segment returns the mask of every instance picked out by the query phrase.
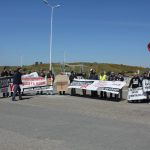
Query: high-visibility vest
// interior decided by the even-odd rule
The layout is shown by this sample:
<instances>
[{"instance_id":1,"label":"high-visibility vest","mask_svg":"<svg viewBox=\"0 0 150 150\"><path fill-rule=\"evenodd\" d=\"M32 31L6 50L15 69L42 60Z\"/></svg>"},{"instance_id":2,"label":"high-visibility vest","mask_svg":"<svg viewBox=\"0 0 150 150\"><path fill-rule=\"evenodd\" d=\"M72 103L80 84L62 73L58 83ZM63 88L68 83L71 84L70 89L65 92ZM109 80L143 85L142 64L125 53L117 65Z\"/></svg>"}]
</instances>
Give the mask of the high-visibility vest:
<instances>
[{"instance_id":1,"label":"high-visibility vest","mask_svg":"<svg viewBox=\"0 0 150 150\"><path fill-rule=\"evenodd\" d=\"M99 80L105 81L106 79L106 75L102 75L104 76L100 75L99 78Z\"/></svg>"}]
</instances>

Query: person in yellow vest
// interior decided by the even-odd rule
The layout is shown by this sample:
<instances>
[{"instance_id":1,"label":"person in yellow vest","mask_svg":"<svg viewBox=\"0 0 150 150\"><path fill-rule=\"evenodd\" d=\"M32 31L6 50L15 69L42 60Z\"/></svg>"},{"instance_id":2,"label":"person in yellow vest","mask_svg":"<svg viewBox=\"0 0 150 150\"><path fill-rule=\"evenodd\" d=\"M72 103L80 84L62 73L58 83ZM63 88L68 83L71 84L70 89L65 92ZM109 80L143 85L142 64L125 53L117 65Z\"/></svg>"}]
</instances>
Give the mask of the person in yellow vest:
<instances>
[{"instance_id":1,"label":"person in yellow vest","mask_svg":"<svg viewBox=\"0 0 150 150\"><path fill-rule=\"evenodd\" d=\"M107 79L106 73L104 72L102 72L99 77L99 80L104 81L108 80ZM103 91L100 92L100 97L106 99L107 99L107 93Z\"/></svg>"}]
</instances>

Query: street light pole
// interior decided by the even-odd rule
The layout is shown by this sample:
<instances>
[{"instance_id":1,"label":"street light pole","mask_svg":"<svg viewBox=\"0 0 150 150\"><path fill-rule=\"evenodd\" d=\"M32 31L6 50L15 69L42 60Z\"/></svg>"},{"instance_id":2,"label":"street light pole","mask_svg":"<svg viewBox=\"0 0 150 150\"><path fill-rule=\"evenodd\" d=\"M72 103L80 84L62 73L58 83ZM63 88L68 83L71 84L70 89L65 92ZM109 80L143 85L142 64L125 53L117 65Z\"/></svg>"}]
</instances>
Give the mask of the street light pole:
<instances>
[{"instance_id":1,"label":"street light pole","mask_svg":"<svg viewBox=\"0 0 150 150\"><path fill-rule=\"evenodd\" d=\"M50 52L49 57L49 62L50 60L49 64L50 63L49 69L51 72L52 68L52 37L53 39L52 35L53 23L53 14L54 8L60 7L60 5L57 5L53 6L49 5L48 0L43 0L44 3L48 5L49 8L50 6L51 10L51 23L50 36L50 46L49 44L50 48L50 50L49 54Z\"/></svg>"},{"instance_id":2,"label":"street light pole","mask_svg":"<svg viewBox=\"0 0 150 150\"><path fill-rule=\"evenodd\" d=\"M52 34L53 36L52 32L53 26L52 28L53 24L53 12L54 8L52 6L51 9L51 24L50 37L50 59L49 57L50 63L49 69L51 72L52 68L52 63L51 56L52 42Z\"/></svg>"},{"instance_id":3,"label":"street light pole","mask_svg":"<svg viewBox=\"0 0 150 150\"><path fill-rule=\"evenodd\" d=\"M21 59L20 62L21 60L21 67L22 67L22 55L20 59Z\"/></svg>"}]
</instances>

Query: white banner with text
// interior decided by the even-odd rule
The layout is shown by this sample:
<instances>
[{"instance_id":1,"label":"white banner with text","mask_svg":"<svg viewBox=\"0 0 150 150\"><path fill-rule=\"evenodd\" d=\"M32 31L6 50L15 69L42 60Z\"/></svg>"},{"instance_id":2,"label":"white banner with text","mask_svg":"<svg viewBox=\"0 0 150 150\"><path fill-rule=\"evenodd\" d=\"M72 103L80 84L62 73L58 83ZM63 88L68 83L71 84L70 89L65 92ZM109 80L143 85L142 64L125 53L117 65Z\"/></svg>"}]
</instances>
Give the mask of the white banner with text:
<instances>
[{"instance_id":1,"label":"white banner with text","mask_svg":"<svg viewBox=\"0 0 150 150\"><path fill-rule=\"evenodd\" d=\"M68 88L72 88L83 89L94 91L102 91L118 94L119 92L119 90L123 88L124 85L125 87L126 82L120 81L106 81L94 80L78 79L74 79L74 80L70 85Z\"/></svg>"},{"instance_id":2,"label":"white banner with text","mask_svg":"<svg viewBox=\"0 0 150 150\"><path fill-rule=\"evenodd\" d=\"M144 92L142 87L137 87L139 88L129 88L128 90L128 94L127 99L128 101L137 100L147 99L147 94Z\"/></svg>"},{"instance_id":3,"label":"white banner with text","mask_svg":"<svg viewBox=\"0 0 150 150\"><path fill-rule=\"evenodd\" d=\"M144 79L142 82L143 87L143 91L146 92L150 91L150 80Z\"/></svg>"}]
</instances>

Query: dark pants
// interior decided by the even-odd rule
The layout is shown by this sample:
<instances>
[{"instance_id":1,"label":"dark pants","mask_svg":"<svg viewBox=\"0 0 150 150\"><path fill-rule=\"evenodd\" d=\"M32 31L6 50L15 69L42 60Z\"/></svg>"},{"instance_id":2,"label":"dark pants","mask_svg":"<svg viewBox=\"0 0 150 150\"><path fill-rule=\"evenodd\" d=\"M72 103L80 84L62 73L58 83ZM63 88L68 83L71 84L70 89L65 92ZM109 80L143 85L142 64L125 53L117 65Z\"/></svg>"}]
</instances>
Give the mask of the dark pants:
<instances>
[{"instance_id":1,"label":"dark pants","mask_svg":"<svg viewBox=\"0 0 150 150\"><path fill-rule=\"evenodd\" d=\"M21 99L21 90L20 85L16 84L14 84L14 92L13 93L12 100L16 100L15 99L17 92L19 93L19 99Z\"/></svg>"},{"instance_id":2,"label":"dark pants","mask_svg":"<svg viewBox=\"0 0 150 150\"><path fill-rule=\"evenodd\" d=\"M150 101L150 97L149 99L150 93L150 91L146 92L147 94L147 99L149 103Z\"/></svg>"},{"instance_id":3,"label":"dark pants","mask_svg":"<svg viewBox=\"0 0 150 150\"><path fill-rule=\"evenodd\" d=\"M110 99L117 99L118 98L118 94L110 93Z\"/></svg>"},{"instance_id":4,"label":"dark pants","mask_svg":"<svg viewBox=\"0 0 150 150\"><path fill-rule=\"evenodd\" d=\"M72 96L76 95L76 89L74 88L71 89L71 94Z\"/></svg>"},{"instance_id":5,"label":"dark pants","mask_svg":"<svg viewBox=\"0 0 150 150\"><path fill-rule=\"evenodd\" d=\"M122 89L120 89L119 92L119 94L115 94L115 99L120 100L122 100Z\"/></svg>"},{"instance_id":6,"label":"dark pants","mask_svg":"<svg viewBox=\"0 0 150 150\"><path fill-rule=\"evenodd\" d=\"M112 93L110 93L110 99L114 98L112 97Z\"/></svg>"},{"instance_id":7,"label":"dark pants","mask_svg":"<svg viewBox=\"0 0 150 150\"><path fill-rule=\"evenodd\" d=\"M120 96L120 100L122 100L122 89L119 90Z\"/></svg>"},{"instance_id":8,"label":"dark pants","mask_svg":"<svg viewBox=\"0 0 150 150\"><path fill-rule=\"evenodd\" d=\"M82 89L83 96L86 96L86 89Z\"/></svg>"},{"instance_id":9,"label":"dark pants","mask_svg":"<svg viewBox=\"0 0 150 150\"><path fill-rule=\"evenodd\" d=\"M65 95L65 91L59 91L59 95Z\"/></svg>"},{"instance_id":10,"label":"dark pants","mask_svg":"<svg viewBox=\"0 0 150 150\"><path fill-rule=\"evenodd\" d=\"M91 91L91 96L93 97L97 97L98 95L97 91Z\"/></svg>"},{"instance_id":11,"label":"dark pants","mask_svg":"<svg viewBox=\"0 0 150 150\"><path fill-rule=\"evenodd\" d=\"M101 98L105 98L106 100L107 96L107 93L103 91L101 91L100 94Z\"/></svg>"}]
</instances>

